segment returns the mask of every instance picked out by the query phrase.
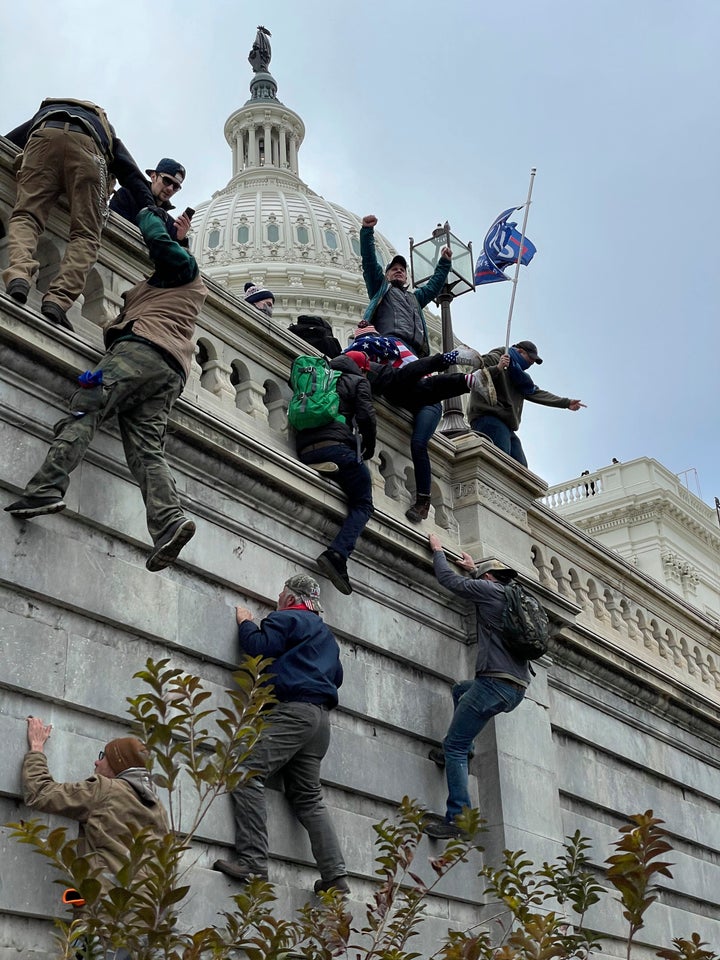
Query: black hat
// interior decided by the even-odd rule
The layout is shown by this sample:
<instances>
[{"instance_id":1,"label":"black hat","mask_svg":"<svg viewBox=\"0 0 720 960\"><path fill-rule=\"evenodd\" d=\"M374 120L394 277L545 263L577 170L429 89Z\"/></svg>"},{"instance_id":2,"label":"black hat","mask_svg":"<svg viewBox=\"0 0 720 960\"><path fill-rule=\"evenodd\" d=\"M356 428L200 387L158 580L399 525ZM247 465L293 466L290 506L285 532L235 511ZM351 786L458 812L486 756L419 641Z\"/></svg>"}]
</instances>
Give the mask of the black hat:
<instances>
[{"instance_id":1,"label":"black hat","mask_svg":"<svg viewBox=\"0 0 720 960\"><path fill-rule=\"evenodd\" d=\"M394 264L398 263L402 266L405 271L407 271L407 262L405 258L401 255L395 255L390 262L386 265L385 272L387 272Z\"/></svg>"},{"instance_id":2,"label":"black hat","mask_svg":"<svg viewBox=\"0 0 720 960\"><path fill-rule=\"evenodd\" d=\"M174 180L181 187L186 175L186 170L182 165L173 159L169 158L162 158L154 169L149 169L145 171L148 176L152 173L164 174Z\"/></svg>"},{"instance_id":3,"label":"black hat","mask_svg":"<svg viewBox=\"0 0 720 960\"><path fill-rule=\"evenodd\" d=\"M530 341L520 341L513 345L517 348L522 348L536 364L542 364L543 360L538 355L538 350L535 344Z\"/></svg>"}]
</instances>

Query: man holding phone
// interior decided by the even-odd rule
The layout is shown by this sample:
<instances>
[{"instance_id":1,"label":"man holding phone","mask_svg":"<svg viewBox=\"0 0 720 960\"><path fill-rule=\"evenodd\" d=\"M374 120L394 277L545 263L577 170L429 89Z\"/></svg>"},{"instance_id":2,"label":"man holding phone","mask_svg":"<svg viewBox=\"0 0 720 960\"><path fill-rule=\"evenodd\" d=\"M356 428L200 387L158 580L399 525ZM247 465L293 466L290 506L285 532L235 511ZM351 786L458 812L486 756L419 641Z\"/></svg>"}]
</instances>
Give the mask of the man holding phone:
<instances>
[{"instance_id":1,"label":"man holding phone","mask_svg":"<svg viewBox=\"0 0 720 960\"><path fill-rule=\"evenodd\" d=\"M182 189L186 173L185 167L172 158L162 158L155 168L144 171L150 179L149 186L157 206L168 213L175 208L170 199ZM110 201L110 209L134 224L141 208L130 191L123 187L114 194ZM167 215L166 225L171 237L186 246L186 236L189 231L194 210L188 208L177 218Z\"/></svg>"}]
</instances>

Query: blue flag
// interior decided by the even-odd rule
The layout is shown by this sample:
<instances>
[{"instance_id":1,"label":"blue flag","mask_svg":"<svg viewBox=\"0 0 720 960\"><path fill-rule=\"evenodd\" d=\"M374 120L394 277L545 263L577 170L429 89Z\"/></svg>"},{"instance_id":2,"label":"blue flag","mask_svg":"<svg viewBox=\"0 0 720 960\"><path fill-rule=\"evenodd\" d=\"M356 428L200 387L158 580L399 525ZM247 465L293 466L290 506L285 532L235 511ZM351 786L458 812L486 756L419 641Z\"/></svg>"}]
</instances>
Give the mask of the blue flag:
<instances>
[{"instance_id":1,"label":"blue flag","mask_svg":"<svg viewBox=\"0 0 720 960\"><path fill-rule=\"evenodd\" d=\"M508 208L493 222L484 240L483 251L478 258L475 270L475 285L504 281L509 279L504 272L505 268L520 261L521 265L528 265L537 250L526 236L523 240L523 248L520 252L521 233L516 229L517 222L508 222L508 217L523 206Z\"/></svg>"}]
</instances>

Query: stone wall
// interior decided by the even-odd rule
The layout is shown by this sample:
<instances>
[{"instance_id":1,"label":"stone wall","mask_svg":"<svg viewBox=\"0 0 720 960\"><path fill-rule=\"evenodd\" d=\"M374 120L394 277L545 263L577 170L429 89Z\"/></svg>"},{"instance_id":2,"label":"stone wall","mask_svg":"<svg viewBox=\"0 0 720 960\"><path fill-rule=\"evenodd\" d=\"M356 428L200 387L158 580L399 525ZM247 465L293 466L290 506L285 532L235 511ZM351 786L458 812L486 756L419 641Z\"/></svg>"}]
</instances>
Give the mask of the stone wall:
<instances>
[{"instance_id":1,"label":"stone wall","mask_svg":"<svg viewBox=\"0 0 720 960\"><path fill-rule=\"evenodd\" d=\"M676 865L641 935L639 956L695 929L710 943L720 942L720 787L717 710L720 699L720 640L715 623L541 505L546 484L477 437L432 442L434 481L431 521L417 529L403 519L412 492L407 417L382 406L378 452L372 466L377 510L349 566L355 593L344 598L321 580L327 621L340 641L346 676L324 773L326 794L345 849L357 919L373 888L373 823L392 814L404 794L442 811L445 783L426 753L442 740L450 715L450 682L473 674L472 612L437 586L431 571L425 535L435 530L451 548L510 561L536 589L554 620L555 639L521 708L489 725L478 740L471 787L489 824L485 854L450 876L428 904L428 919L414 947L429 957L447 927L464 928L498 914L497 906L483 903L482 862L497 863L504 848L521 848L540 861L554 858L564 837L578 829L591 837L598 871L627 815L652 807L670 825ZM149 658L170 657L172 664L201 675L218 692L228 685L237 655L232 607L242 602L261 615L271 610L285 577L311 565L335 530L344 507L331 482L296 461L284 418L290 362L303 344L213 283L198 327L198 361L172 419L167 451L185 507L199 528L178 564L156 575L143 568L149 547L141 498L126 466L114 425L99 433L71 484L64 513L21 523L0 512L0 735L8 748L0 761L0 823L31 815L20 800L20 766L25 747L25 716L38 713L55 726L47 751L57 779L82 779L105 741L126 731L125 698L139 689L131 676ZM23 307L0 295L0 503L12 500L40 461L78 373L92 365L101 352L101 323L148 266L136 231L112 218L83 301L71 311L75 334L49 326L39 315L39 292ZM5 828L0 830L0 959L52 956L51 917L60 913L59 893L41 859L9 840ZM308 845L279 790L268 789L272 879L284 914L306 901L316 876ZM186 922L210 924L234 887L208 866L230 852L233 836L230 803L217 802L195 847ZM41 245L41 289L61 254L68 225L67 211L57 210ZM11 149L0 145L0 233L4 236L12 203ZM612 899L590 925L618 938L624 929ZM417 870L429 879L425 858L440 848L423 839ZM625 955L612 941L604 957ZM7 260L6 241L0 238L0 265Z\"/></svg>"}]
</instances>

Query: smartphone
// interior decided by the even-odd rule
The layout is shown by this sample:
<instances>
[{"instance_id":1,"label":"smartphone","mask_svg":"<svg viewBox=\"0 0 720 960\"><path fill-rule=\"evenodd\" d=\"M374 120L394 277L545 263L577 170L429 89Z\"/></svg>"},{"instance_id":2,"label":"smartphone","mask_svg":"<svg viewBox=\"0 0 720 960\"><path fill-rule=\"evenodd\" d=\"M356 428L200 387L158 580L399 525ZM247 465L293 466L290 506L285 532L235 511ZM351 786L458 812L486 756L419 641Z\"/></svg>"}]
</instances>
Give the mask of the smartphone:
<instances>
[{"instance_id":1,"label":"smartphone","mask_svg":"<svg viewBox=\"0 0 720 960\"><path fill-rule=\"evenodd\" d=\"M186 207L184 211L183 210L184 215L188 217L191 220L194 215L195 211L195 209L191 207Z\"/></svg>"}]
</instances>

